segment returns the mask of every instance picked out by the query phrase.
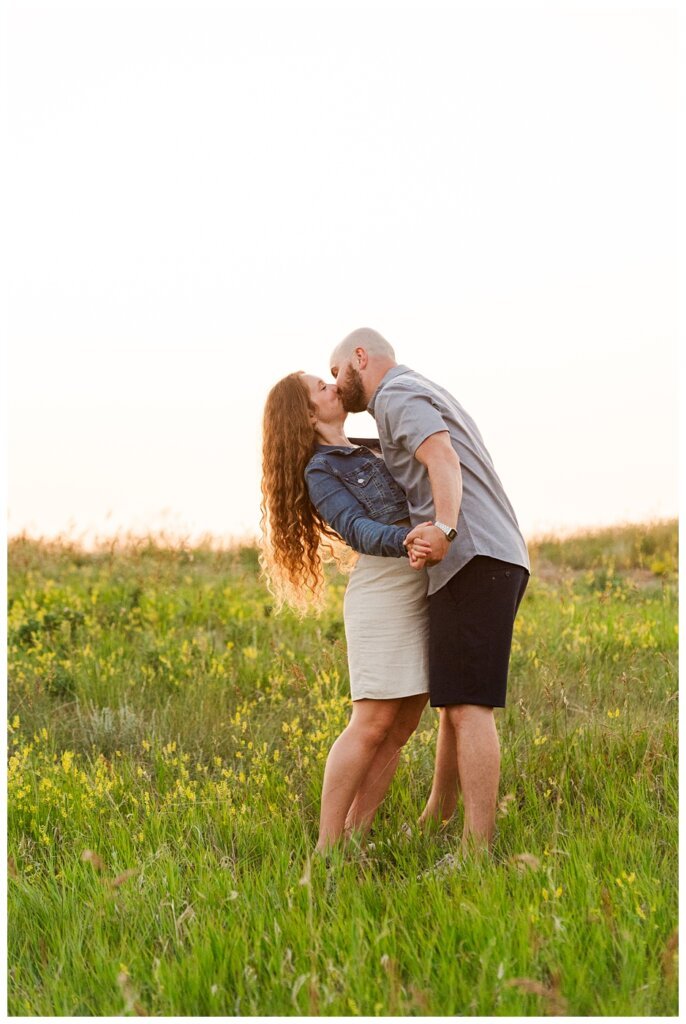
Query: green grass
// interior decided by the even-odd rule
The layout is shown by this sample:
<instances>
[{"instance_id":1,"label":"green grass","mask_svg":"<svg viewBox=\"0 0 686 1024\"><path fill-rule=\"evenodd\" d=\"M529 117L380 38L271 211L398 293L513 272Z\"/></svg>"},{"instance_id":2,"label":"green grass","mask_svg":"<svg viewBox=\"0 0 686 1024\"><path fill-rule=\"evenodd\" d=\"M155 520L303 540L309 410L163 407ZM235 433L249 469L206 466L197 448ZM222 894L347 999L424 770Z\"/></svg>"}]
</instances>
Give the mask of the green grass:
<instances>
[{"instance_id":1,"label":"green grass","mask_svg":"<svg viewBox=\"0 0 686 1024\"><path fill-rule=\"evenodd\" d=\"M341 609L345 579L332 576L326 610L319 619L274 614L270 596L258 579L255 551L166 548L153 540L89 554L70 544L14 540L9 552L8 1003L12 1015L298 1015L534 1015L561 1012L582 1015L672 1015L677 1013L675 946L677 918L677 657L676 523L660 524L531 545L535 570L517 621L507 709L497 712L502 748L501 802L494 859L441 875L430 872L437 860L459 846L460 814L437 834L423 838L413 827L430 787L437 715L429 710L404 752L398 773L370 838L375 846L335 855L329 867L310 856L316 837L320 783L327 751L350 714Z\"/></svg>"}]
</instances>

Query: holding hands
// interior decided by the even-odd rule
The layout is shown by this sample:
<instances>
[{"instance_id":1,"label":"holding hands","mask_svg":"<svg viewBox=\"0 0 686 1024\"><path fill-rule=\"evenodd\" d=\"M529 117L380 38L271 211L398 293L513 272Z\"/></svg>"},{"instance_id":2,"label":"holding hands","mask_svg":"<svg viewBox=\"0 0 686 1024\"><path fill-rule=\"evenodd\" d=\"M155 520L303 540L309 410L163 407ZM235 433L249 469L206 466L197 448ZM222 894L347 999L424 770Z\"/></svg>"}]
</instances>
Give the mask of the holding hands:
<instances>
[{"instance_id":1,"label":"holding hands","mask_svg":"<svg viewBox=\"0 0 686 1024\"><path fill-rule=\"evenodd\" d=\"M416 532L431 523L421 523L411 531L403 542L408 551L409 562L412 568L419 570L426 564L426 559L431 555L431 549L429 544Z\"/></svg>"},{"instance_id":2,"label":"holding hands","mask_svg":"<svg viewBox=\"0 0 686 1024\"><path fill-rule=\"evenodd\" d=\"M444 532L430 521L416 525L403 542L408 549L411 564L414 569L421 569L424 565L431 566L435 565L445 557L450 543Z\"/></svg>"}]
</instances>

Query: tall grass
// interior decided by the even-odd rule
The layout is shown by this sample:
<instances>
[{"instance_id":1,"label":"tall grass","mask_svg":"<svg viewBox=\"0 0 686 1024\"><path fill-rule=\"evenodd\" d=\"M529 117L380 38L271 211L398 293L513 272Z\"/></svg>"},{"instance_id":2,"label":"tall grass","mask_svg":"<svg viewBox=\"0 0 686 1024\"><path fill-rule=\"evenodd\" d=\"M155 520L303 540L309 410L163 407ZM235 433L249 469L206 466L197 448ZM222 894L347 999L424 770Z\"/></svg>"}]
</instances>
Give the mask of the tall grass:
<instances>
[{"instance_id":1,"label":"tall grass","mask_svg":"<svg viewBox=\"0 0 686 1024\"><path fill-rule=\"evenodd\" d=\"M275 616L251 548L222 551L145 542L86 553L74 545L18 539L10 545L8 668L9 1013L16 1014L292 1015L676 1014L677 644L676 523L629 530L533 545L534 574L517 620L507 709L497 714L502 747L501 796L494 858L443 872L434 865L459 846L460 814L436 833L423 837L414 825L430 787L437 715L429 710L408 746L367 848L352 847L325 864L313 857L322 771L329 746L350 715L341 609L345 580L332 575L322 617Z\"/></svg>"},{"instance_id":2,"label":"tall grass","mask_svg":"<svg viewBox=\"0 0 686 1024\"><path fill-rule=\"evenodd\" d=\"M676 572L678 567L678 531L676 520L663 520L644 524L630 524L580 532L567 537L541 536L530 545L534 565L539 561L570 569L629 571L645 570L658 576L667 576Z\"/></svg>"}]
</instances>

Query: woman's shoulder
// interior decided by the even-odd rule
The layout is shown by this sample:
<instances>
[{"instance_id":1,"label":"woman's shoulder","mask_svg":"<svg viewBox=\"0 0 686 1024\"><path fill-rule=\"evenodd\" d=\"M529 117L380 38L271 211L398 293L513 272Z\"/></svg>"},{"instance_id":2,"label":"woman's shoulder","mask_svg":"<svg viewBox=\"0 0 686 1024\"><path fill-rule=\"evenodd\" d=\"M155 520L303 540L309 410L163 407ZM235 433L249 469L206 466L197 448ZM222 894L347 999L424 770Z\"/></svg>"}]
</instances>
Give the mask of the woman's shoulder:
<instances>
[{"instance_id":1,"label":"woman's shoulder","mask_svg":"<svg viewBox=\"0 0 686 1024\"><path fill-rule=\"evenodd\" d=\"M323 446L317 446L307 463L305 470L305 474L315 469L330 469L330 465L327 457L327 453Z\"/></svg>"}]
</instances>

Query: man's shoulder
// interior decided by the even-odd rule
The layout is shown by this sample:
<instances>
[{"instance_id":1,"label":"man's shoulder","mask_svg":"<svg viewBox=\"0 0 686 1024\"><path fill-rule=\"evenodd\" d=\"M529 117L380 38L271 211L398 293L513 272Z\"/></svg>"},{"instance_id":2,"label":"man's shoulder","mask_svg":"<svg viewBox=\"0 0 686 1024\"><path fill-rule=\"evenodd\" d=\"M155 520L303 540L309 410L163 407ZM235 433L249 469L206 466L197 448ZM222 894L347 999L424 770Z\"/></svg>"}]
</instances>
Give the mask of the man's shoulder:
<instances>
[{"instance_id":1,"label":"man's shoulder","mask_svg":"<svg viewBox=\"0 0 686 1024\"><path fill-rule=\"evenodd\" d=\"M396 407L415 397L422 399L428 399L437 406L450 398L446 391L434 382L413 370L408 371L393 378L384 385L378 396L378 403L382 410Z\"/></svg>"}]
</instances>

